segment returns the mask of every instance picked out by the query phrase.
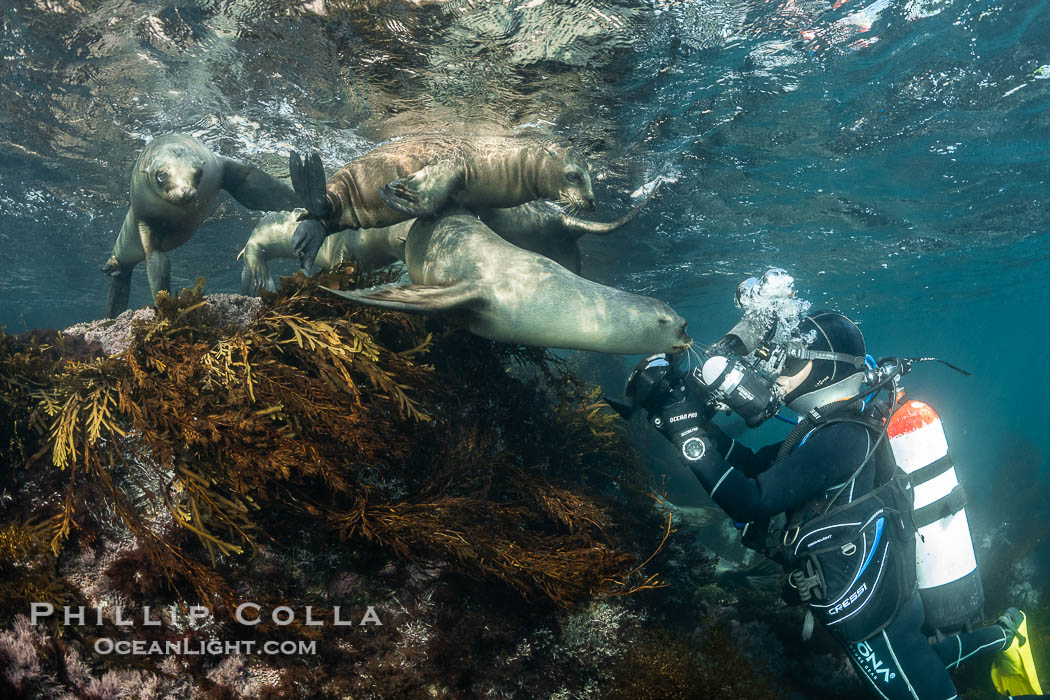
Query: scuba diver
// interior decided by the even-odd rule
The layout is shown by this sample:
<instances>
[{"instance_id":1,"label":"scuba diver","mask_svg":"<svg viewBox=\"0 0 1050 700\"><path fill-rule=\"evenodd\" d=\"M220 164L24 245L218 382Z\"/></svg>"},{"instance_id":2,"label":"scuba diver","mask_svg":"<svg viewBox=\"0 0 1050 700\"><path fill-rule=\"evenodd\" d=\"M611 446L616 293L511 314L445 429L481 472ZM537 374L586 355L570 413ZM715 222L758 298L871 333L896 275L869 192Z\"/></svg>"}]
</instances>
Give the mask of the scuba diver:
<instances>
[{"instance_id":1,"label":"scuba diver","mask_svg":"<svg viewBox=\"0 0 1050 700\"><path fill-rule=\"evenodd\" d=\"M891 700L950 700L959 697L948 671L975 659L992 659L992 679L1000 693L1018 699L1043 697L1035 671L1024 613L1012 607L993 624L975 629L970 626L982 618L984 598L964 512L965 493L958 484L937 414L923 402L903 400L896 381L916 363L936 358L886 358L876 362L867 355L863 333L848 317L833 311L805 312L809 305L795 298L792 278L776 268L739 286L736 303L746 310L742 322L699 357L700 365L685 374L667 354L648 357L632 371L622 400L606 400L626 418L644 408L652 425L667 439L716 504L737 522L744 543L783 565L788 574L785 599L808 605L803 637L808 638L815 618L837 639L875 697ZM783 404L802 417L785 441L753 451L726 435L711 419L718 411L733 410L752 428L777 415ZM883 389L890 393L886 401L877 400Z\"/></svg>"}]
</instances>

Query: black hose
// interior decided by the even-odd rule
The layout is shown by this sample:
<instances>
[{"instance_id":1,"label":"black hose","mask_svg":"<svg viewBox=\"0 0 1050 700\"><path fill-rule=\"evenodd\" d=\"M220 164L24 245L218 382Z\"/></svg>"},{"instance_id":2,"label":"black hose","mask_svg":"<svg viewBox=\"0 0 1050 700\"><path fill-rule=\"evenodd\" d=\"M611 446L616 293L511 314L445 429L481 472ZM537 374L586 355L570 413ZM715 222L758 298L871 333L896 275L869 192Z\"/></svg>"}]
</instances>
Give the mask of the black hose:
<instances>
[{"instance_id":1,"label":"black hose","mask_svg":"<svg viewBox=\"0 0 1050 700\"><path fill-rule=\"evenodd\" d=\"M861 411L863 407L863 401L855 398L847 401L835 401L817 408L815 413L821 417L815 421L811 416L814 412L809 412L798 422L781 445L776 458L778 462L783 459L800 443L804 436L819 424L823 424L829 415L847 410Z\"/></svg>"}]
</instances>

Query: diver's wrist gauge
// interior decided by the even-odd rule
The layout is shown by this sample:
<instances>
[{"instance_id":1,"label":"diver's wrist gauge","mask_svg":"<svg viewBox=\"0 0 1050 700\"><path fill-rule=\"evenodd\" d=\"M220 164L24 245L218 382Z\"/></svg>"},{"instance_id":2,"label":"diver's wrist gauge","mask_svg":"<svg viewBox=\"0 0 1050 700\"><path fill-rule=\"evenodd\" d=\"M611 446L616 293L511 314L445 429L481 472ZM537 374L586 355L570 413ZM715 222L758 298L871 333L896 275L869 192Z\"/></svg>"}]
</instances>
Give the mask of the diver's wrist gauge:
<instances>
[{"instance_id":1,"label":"diver's wrist gauge","mask_svg":"<svg viewBox=\"0 0 1050 700\"><path fill-rule=\"evenodd\" d=\"M702 439L698 437L691 437L682 444L681 451L684 457L690 461L698 461L703 457L706 451L706 446Z\"/></svg>"}]
</instances>

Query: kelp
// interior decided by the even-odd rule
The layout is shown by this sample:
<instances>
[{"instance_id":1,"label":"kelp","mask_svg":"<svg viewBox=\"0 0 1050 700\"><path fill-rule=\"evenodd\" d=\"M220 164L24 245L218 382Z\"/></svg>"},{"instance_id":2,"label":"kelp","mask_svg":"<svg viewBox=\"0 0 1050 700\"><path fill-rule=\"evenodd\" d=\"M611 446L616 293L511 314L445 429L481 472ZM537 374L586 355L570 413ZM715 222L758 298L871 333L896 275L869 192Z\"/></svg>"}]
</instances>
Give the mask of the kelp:
<instances>
[{"instance_id":1,"label":"kelp","mask_svg":"<svg viewBox=\"0 0 1050 700\"><path fill-rule=\"evenodd\" d=\"M28 610L31 602L48 603L54 606L62 605L68 598L63 582L55 573L53 559L49 556L48 527L32 521L6 523L0 527L0 611L13 609Z\"/></svg>"},{"instance_id":2,"label":"kelp","mask_svg":"<svg viewBox=\"0 0 1050 700\"><path fill-rule=\"evenodd\" d=\"M697 643L659 628L643 631L614 666L612 680L602 688L601 697L606 700L682 700L735 697L757 700L775 700L787 694L779 688L777 681L751 659L743 655L724 627L717 625L708 628L705 636Z\"/></svg>"},{"instance_id":3,"label":"kelp","mask_svg":"<svg viewBox=\"0 0 1050 700\"><path fill-rule=\"evenodd\" d=\"M4 440L8 464L24 464L35 494L61 493L41 527L54 555L84 533L83 521L115 523L135 537L139 548L174 589L188 583L201 601L231 601L228 574L263 541L270 541L289 523L384 548L406 558L444 561L467 577L502 581L524 596L567 606L591 596L619 593L661 585L638 570L636 552L651 552L656 541L636 542L617 528L613 507L661 532L642 469L596 393L574 380L563 362L541 350L499 345L418 317L349 304L317 287L346 288L389 281L376 275L366 279L351 267L313 279L287 278L278 293L265 295L263 310L244 327L224 327L203 293L203 281L177 295L158 294L154 319L136 324L127 351L105 358L0 335L0 397L14 427Z\"/></svg>"}]
</instances>

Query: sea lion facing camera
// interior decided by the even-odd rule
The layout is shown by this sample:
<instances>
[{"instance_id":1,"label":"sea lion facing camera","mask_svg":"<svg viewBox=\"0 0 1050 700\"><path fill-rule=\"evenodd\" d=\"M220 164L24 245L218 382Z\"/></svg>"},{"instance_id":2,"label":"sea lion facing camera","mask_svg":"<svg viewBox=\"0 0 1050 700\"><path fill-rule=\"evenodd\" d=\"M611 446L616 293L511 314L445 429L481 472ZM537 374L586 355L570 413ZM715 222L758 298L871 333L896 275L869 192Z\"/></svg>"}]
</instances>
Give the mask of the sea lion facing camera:
<instances>
[{"instance_id":1,"label":"sea lion facing camera","mask_svg":"<svg viewBox=\"0 0 1050 700\"><path fill-rule=\"evenodd\" d=\"M325 236L346 228L368 228L388 226L414 217L432 216L453 203L471 210L478 208L509 208L537 199L557 200L571 206L593 210L594 198L589 171L575 151L549 141L523 136L495 136L464 138L432 134L401 138L382 145L345 165L326 181L320 158L315 152L304 161L294 151L290 158L290 171L295 189L311 216L298 227L292 244L307 272Z\"/></svg>"},{"instance_id":2,"label":"sea lion facing camera","mask_svg":"<svg viewBox=\"0 0 1050 700\"><path fill-rule=\"evenodd\" d=\"M581 278L546 257L519 248L499 237L472 214L463 212L419 220L413 224L405 244L405 259L413 285L332 292L357 302L396 310L444 314L460 318L472 333L504 343L626 354L678 353L687 349L692 341L685 333L686 321L661 301L609 287Z\"/></svg>"},{"instance_id":3,"label":"sea lion facing camera","mask_svg":"<svg viewBox=\"0 0 1050 700\"><path fill-rule=\"evenodd\" d=\"M136 160L131 177L130 206L110 257L101 269L111 276L106 312L110 318L127 309L132 269L145 259L152 298L161 290L170 289L170 264L167 253L189 240L205 218L215 211L217 191L224 189L248 209L275 211L289 210L299 205L296 196L291 188L259 169L213 153L197 139L189 135L171 134L154 138Z\"/></svg>"}]
</instances>

